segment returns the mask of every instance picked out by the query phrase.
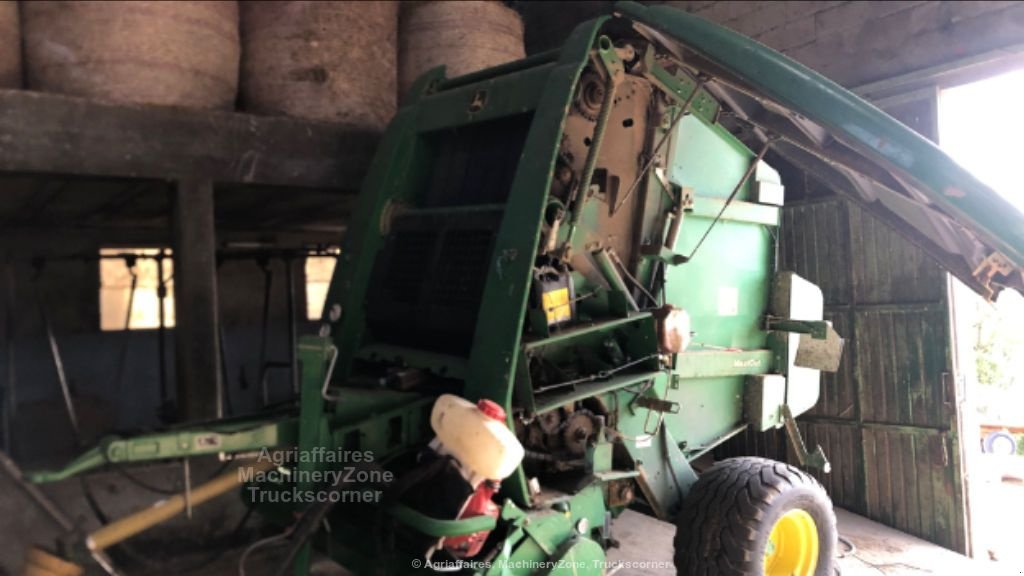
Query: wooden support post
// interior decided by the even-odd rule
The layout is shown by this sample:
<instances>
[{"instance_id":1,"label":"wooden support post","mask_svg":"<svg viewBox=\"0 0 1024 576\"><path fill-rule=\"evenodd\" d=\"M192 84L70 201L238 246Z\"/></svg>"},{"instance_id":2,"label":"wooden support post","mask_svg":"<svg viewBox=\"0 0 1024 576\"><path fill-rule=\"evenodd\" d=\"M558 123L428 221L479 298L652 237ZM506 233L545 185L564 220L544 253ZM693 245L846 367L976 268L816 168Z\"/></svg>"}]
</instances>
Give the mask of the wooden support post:
<instances>
[{"instance_id":1,"label":"wooden support post","mask_svg":"<svg viewBox=\"0 0 1024 576\"><path fill-rule=\"evenodd\" d=\"M177 185L174 201L174 246L175 344L178 415L185 421L216 418L222 414L221 373L219 367L217 283L213 185L208 181L180 180Z\"/></svg>"}]
</instances>

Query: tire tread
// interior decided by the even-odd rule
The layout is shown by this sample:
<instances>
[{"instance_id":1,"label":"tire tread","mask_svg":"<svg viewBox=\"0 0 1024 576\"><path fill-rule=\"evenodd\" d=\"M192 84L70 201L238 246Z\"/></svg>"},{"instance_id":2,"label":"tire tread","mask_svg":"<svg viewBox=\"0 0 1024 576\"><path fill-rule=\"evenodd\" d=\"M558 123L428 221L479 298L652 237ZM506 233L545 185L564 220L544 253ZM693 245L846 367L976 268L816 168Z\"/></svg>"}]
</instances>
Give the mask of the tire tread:
<instances>
[{"instance_id":1,"label":"tire tread","mask_svg":"<svg viewBox=\"0 0 1024 576\"><path fill-rule=\"evenodd\" d=\"M784 493L796 489L807 489L820 494L828 502L824 489L814 477L791 465L763 458L743 457L723 460L701 476L688 495L678 517L675 541L675 563L678 574L720 576L748 576L761 568L757 557L759 526L772 507L773 501ZM827 510L834 533L835 517L829 505Z\"/></svg>"}]
</instances>

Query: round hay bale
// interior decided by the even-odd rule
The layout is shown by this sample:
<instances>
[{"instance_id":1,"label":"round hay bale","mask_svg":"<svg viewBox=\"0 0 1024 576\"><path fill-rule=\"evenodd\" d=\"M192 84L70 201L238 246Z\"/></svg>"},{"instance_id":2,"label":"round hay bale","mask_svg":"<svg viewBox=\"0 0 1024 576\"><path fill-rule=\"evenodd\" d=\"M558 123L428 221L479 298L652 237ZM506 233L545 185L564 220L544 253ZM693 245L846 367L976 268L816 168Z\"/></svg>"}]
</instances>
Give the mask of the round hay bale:
<instances>
[{"instance_id":1,"label":"round hay bale","mask_svg":"<svg viewBox=\"0 0 1024 576\"><path fill-rule=\"evenodd\" d=\"M393 2L301 1L248 1L241 3L241 24L243 49L241 87L243 108L256 113L279 114L344 124L363 129L382 131L396 110L396 47L398 4Z\"/></svg>"},{"instance_id":2,"label":"round hay bale","mask_svg":"<svg viewBox=\"0 0 1024 576\"><path fill-rule=\"evenodd\" d=\"M412 85L421 74L439 65L446 65L446 77L452 78L525 57L522 20L515 11L496 1L451 1L441 0L403 4L400 27L399 70L399 86L401 98L405 98Z\"/></svg>"},{"instance_id":3,"label":"round hay bale","mask_svg":"<svg viewBox=\"0 0 1024 576\"><path fill-rule=\"evenodd\" d=\"M20 27L17 2L10 0L0 0L0 88L21 88L22 80L21 55Z\"/></svg>"},{"instance_id":4,"label":"round hay bale","mask_svg":"<svg viewBox=\"0 0 1024 576\"><path fill-rule=\"evenodd\" d=\"M236 1L33 1L22 3L23 31L25 39L25 61L28 88L114 102L154 104L198 108L232 108L237 94L239 54L238 7Z\"/></svg>"}]
</instances>

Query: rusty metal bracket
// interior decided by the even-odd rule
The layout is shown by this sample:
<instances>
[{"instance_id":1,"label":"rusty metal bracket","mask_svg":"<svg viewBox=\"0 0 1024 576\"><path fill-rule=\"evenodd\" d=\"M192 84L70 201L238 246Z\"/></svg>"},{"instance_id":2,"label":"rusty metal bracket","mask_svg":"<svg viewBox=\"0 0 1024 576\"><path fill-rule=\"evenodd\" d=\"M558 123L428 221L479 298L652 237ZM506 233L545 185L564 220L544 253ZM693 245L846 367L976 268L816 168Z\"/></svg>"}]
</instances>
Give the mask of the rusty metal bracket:
<instances>
[{"instance_id":1,"label":"rusty metal bracket","mask_svg":"<svg viewBox=\"0 0 1024 576\"><path fill-rule=\"evenodd\" d=\"M1013 272L1014 266L1012 262L1005 256L999 252L993 252L986 257L975 269L971 274L989 291L985 298L990 301L994 292L991 287L992 278L997 274L1008 276Z\"/></svg>"},{"instance_id":2,"label":"rusty metal bracket","mask_svg":"<svg viewBox=\"0 0 1024 576\"><path fill-rule=\"evenodd\" d=\"M647 396L640 396L635 399L635 405L646 408L652 411L673 414L679 413L680 409L680 404L676 402L664 400Z\"/></svg>"},{"instance_id":3,"label":"rusty metal bracket","mask_svg":"<svg viewBox=\"0 0 1024 576\"><path fill-rule=\"evenodd\" d=\"M809 452L798 428L792 413L788 405L783 404L781 408L787 435L796 454L799 465L803 467L817 469L827 474L831 472L831 466L820 445L816 445L814 452Z\"/></svg>"}]
</instances>

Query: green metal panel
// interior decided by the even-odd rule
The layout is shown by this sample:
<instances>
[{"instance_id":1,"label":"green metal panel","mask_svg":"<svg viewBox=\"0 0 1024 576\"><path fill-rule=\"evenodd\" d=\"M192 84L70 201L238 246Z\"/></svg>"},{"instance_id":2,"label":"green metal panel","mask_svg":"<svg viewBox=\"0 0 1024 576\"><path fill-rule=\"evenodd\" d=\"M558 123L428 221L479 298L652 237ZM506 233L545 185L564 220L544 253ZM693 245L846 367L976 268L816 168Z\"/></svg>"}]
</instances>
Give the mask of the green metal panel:
<instances>
[{"instance_id":1,"label":"green metal panel","mask_svg":"<svg viewBox=\"0 0 1024 576\"><path fill-rule=\"evenodd\" d=\"M670 302L684 303L691 317L696 345L756 349L765 347L765 334L760 325L767 302L772 257L774 253L770 233L759 225L720 220L692 260L683 266L668 269L667 297ZM711 225L712 219L690 215L681 233L677 251L689 255L703 233ZM719 265L723 257L729 260L729 266Z\"/></svg>"},{"instance_id":2,"label":"green metal panel","mask_svg":"<svg viewBox=\"0 0 1024 576\"><path fill-rule=\"evenodd\" d=\"M498 399L507 405L511 400L515 357L510 351L518 349L532 267L532 256L537 250L541 222L565 112L570 105L576 83L601 21L576 28L569 39L545 89L526 144L527 153L521 158L517 176L513 183L502 226L499 231L496 249L497 258L489 272L477 332L485 336L476 342L471 357L470 369L465 395L471 399L493 396L496 388L505 390Z\"/></svg>"},{"instance_id":3,"label":"green metal panel","mask_svg":"<svg viewBox=\"0 0 1024 576\"><path fill-rule=\"evenodd\" d=\"M780 212L778 207L735 200L727 205L723 199L699 196L694 199L694 206L691 214L694 216L713 219L720 213L722 221L735 221L752 223L775 227L779 225Z\"/></svg>"},{"instance_id":4,"label":"green metal panel","mask_svg":"<svg viewBox=\"0 0 1024 576\"><path fill-rule=\"evenodd\" d=\"M576 84L602 20L577 27L569 38L545 89L526 144L527 151L520 160L517 176L513 183L505 218L498 234L495 253L497 257L488 275L477 331L481 336L474 344L464 396L471 399L490 398L509 406L512 399L517 356L514 352L519 347L533 263L539 240L540 227L566 109L570 106ZM530 502L526 479L521 470L507 480L503 488L520 504Z\"/></svg>"},{"instance_id":5,"label":"green metal panel","mask_svg":"<svg viewBox=\"0 0 1024 576\"><path fill-rule=\"evenodd\" d=\"M389 125L379 149L384 152L376 154L363 186L367 189L390 191L388 194L360 194L345 240L339 264L330 284L324 308L327 315L335 306L342 320L334 325L333 336L339 351L336 372L339 376L347 375L359 348L356 344L362 341L365 327L365 320L363 304L374 260L366 257L354 258L358 254L375 254L382 246L380 223L385 208L389 203L405 200L410 194L408 188L401 185L404 178L423 171L422 159L415 163L414 153L418 141L415 135L415 115L413 109L403 107Z\"/></svg>"},{"instance_id":6,"label":"green metal panel","mask_svg":"<svg viewBox=\"0 0 1024 576\"><path fill-rule=\"evenodd\" d=\"M677 185L694 188L698 197L727 198L755 155L734 137L718 125L709 125L694 116L689 116L680 121L669 176L670 180ZM735 200L748 200L751 182L747 181ZM700 169L700 167L714 166L714 170Z\"/></svg>"},{"instance_id":7,"label":"green metal panel","mask_svg":"<svg viewBox=\"0 0 1024 576\"><path fill-rule=\"evenodd\" d=\"M399 505L392 507L389 511L395 518L427 535L438 537L444 537L466 535L481 531L488 531L494 529L497 524L497 519L487 516L478 516L462 520L441 520L429 517L407 506Z\"/></svg>"},{"instance_id":8,"label":"green metal panel","mask_svg":"<svg viewBox=\"0 0 1024 576\"><path fill-rule=\"evenodd\" d=\"M763 374L780 369L772 353L764 349L767 344L763 323L773 268L774 244L772 231L765 227L777 222L778 207L744 203L750 194L750 181L740 189L730 218L713 223L721 208L720 199L728 197L756 156L729 134L691 117L680 122L678 139L673 149L671 182L694 189L694 210L687 214L674 251L693 256L687 264L667 269L666 301L687 308L694 337L689 352L680 355L675 368L678 389L669 390L669 398L680 403L680 416L666 419L667 429L687 454L697 454L734 432L742 423L745 374ZM695 254L695 248L710 228L710 232Z\"/></svg>"},{"instance_id":9,"label":"green metal panel","mask_svg":"<svg viewBox=\"0 0 1024 576\"><path fill-rule=\"evenodd\" d=\"M476 84L471 84L444 92L440 95L430 95L422 97L418 103L417 130L424 133L443 128L455 127L472 123L478 123L520 113L537 108L541 103L541 99L555 65L553 63L525 70L517 74L496 77L490 80ZM468 112L471 105L476 98L486 98L486 105L477 112ZM461 103L461 106L452 106L453 102Z\"/></svg>"},{"instance_id":10,"label":"green metal panel","mask_svg":"<svg viewBox=\"0 0 1024 576\"><path fill-rule=\"evenodd\" d=\"M689 351L679 355L674 372L678 378L689 379L766 374L776 369L776 362L773 351L767 350L751 350L747 351L733 350L724 351Z\"/></svg>"}]
</instances>

